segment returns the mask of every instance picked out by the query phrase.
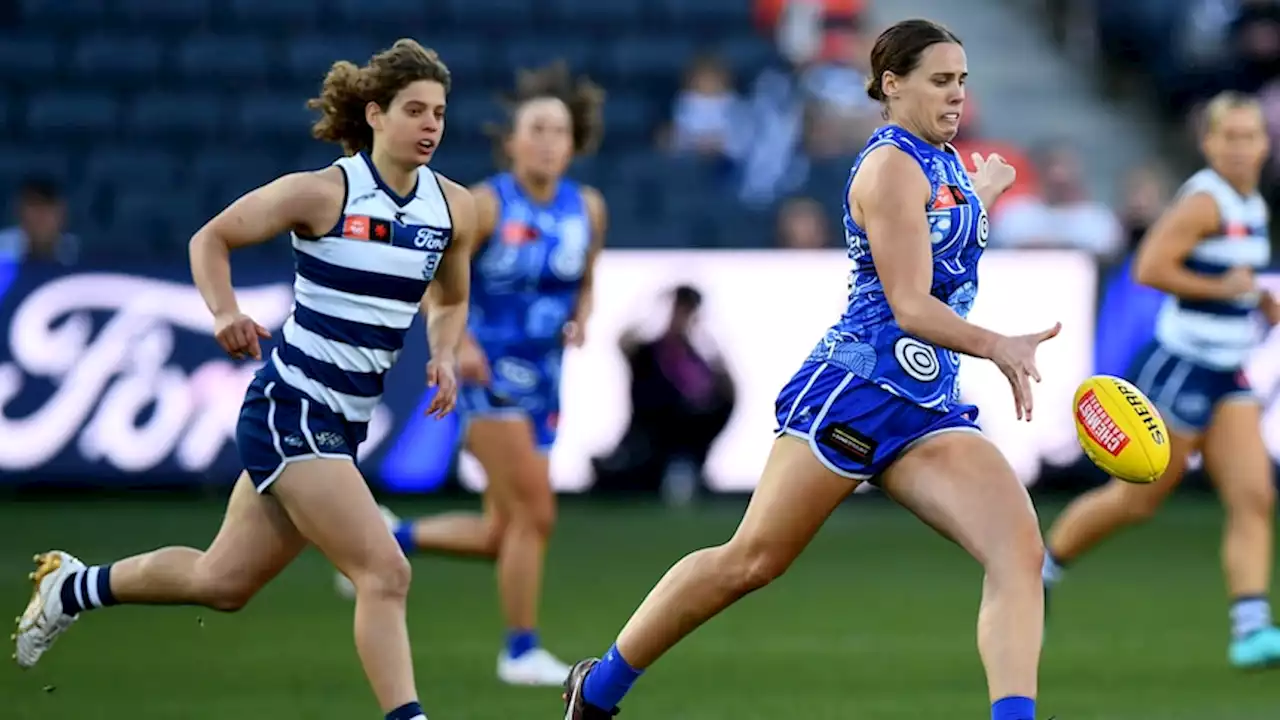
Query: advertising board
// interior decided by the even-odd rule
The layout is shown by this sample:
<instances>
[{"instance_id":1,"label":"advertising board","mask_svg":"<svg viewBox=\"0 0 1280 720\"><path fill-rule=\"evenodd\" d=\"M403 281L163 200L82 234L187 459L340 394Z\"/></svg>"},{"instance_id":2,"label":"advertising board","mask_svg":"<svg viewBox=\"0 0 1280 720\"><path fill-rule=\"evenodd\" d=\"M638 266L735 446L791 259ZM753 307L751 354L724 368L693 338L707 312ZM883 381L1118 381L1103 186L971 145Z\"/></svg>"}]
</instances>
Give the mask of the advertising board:
<instances>
[{"instance_id":1,"label":"advertising board","mask_svg":"<svg viewBox=\"0 0 1280 720\"><path fill-rule=\"evenodd\" d=\"M0 274L0 483L78 481L139 484L230 483L239 471L233 435L240 401L255 367L225 359L210 336L211 322L186 268L114 267L69 271L29 268ZM558 491L579 492L592 485L591 457L608 454L622 435L630 417L627 367L617 344L625 333L652 338L667 322L670 288L686 282L703 292L704 306L696 337L698 346L723 358L738 391L734 413L712 448L706 469L710 486L720 492L750 491L773 439L775 395L844 307L846 261L840 251L607 251L600 260L596 308L584 347L566 353L559 438L552 455L553 478ZM1062 321L1062 336L1044 345L1038 361L1044 381L1035 387L1036 421L1017 423L1007 382L991 364L967 358L961 366L964 397L981 408L981 424L1026 483L1033 484L1043 466L1065 466L1080 460L1069 409L1072 390L1095 366L1096 273L1091 260L1069 251L989 252L982 262L980 294L970 319L1001 332L1032 332ZM454 468L461 421L455 416L439 422L423 418L425 342L421 327L413 329L362 451L361 467L373 483L393 491L438 491L456 471L465 488L483 488L483 475L466 454ZM292 303L290 268L236 271L241 306L268 329L279 330ZM1247 368L1259 392L1268 398L1265 433L1274 458L1280 453L1280 335L1272 334ZM1264 279L1280 290L1280 276Z\"/></svg>"},{"instance_id":2,"label":"advertising board","mask_svg":"<svg viewBox=\"0 0 1280 720\"><path fill-rule=\"evenodd\" d=\"M581 491L592 483L591 457L607 454L624 434L630 415L627 366L617 344L625 332L651 338L664 328L671 305L666 294L679 283L695 286L704 297L697 339L699 346L722 357L736 385L737 403L728 425L715 442L705 467L709 486L716 491L743 492L753 488L773 440L775 396L845 307L848 263L842 251L618 251L605 253L597 270L598 295L584 348L565 357L559 436L551 457L553 480L562 491ZM1080 458L1070 408L1074 388L1092 372L1096 282L1094 264L1087 255L1067 251L1009 252L989 251L981 262L979 295L970 319L1003 333L1035 332L1062 321L1062 335L1044 346L1038 360L1044 382L1036 387L1036 422L1018 423L1007 381L991 363L970 359L962 361L962 391L966 400L980 406L982 426L1006 454L1024 482L1034 482L1043 463L1065 465ZM483 488L483 473L465 453L459 466L463 484L473 489Z\"/></svg>"}]
</instances>

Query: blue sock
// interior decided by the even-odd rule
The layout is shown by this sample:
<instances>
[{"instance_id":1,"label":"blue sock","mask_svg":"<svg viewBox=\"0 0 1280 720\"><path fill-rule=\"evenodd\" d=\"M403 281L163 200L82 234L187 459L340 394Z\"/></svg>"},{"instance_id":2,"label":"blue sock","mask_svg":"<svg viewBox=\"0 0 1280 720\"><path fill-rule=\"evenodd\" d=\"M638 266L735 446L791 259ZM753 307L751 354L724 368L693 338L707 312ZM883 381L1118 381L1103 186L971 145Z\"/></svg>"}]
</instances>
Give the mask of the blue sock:
<instances>
[{"instance_id":1,"label":"blue sock","mask_svg":"<svg viewBox=\"0 0 1280 720\"><path fill-rule=\"evenodd\" d=\"M1027 697L1019 696L1009 696L996 701L992 706L991 720L1035 720L1035 700Z\"/></svg>"},{"instance_id":2,"label":"blue sock","mask_svg":"<svg viewBox=\"0 0 1280 720\"><path fill-rule=\"evenodd\" d=\"M583 697L590 704L602 710L611 710L617 706L643 672L630 666L622 656L614 645L607 652L598 664L589 672L583 687Z\"/></svg>"},{"instance_id":3,"label":"blue sock","mask_svg":"<svg viewBox=\"0 0 1280 720\"><path fill-rule=\"evenodd\" d=\"M1271 608L1267 596L1239 596L1233 601L1230 611L1233 639L1241 639L1272 626Z\"/></svg>"},{"instance_id":4,"label":"blue sock","mask_svg":"<svg viewBox=\"0 0 1280 720\"><path fill-rule=\"evenodd\" d=\"M117 601L112 593L109 580L111 565L87 567L67 577L60 589L60 597L65 613L75 615L85 610L116 605Z\"/></svg>"},{"instance_id":5,"label":"blue sock","mask_svg":"<svg viewBox=\"0 0 1280 720\"><path fill-rule=\"evenodd\" d=\"M397 708L386 714L385 720L426 720L426 715L417 701L408 703Z\"/></svg>"},{"instance_id":6,"label":"blue sock","mask_svg":"<svg viewBox=\"0 0 1280 720\"><path fill-rule=\"evenodd\" d=\"M402 520L396 527L392 533L406 556L412 554L416 549L413 534L414 521L410 520Z\"/></svg>"},{"instance_id":7,"label":"blue sock","mask_svg":"<svg viewBox=\"0 0 1280 720\"><path fill-rule=\"evenodd\" d=\"M508 632L506 640L506 652L510 658L517 658L534 649L539 646L539 639L536 631L527 629L513 629Z\"/></svg>"}]
</instances>

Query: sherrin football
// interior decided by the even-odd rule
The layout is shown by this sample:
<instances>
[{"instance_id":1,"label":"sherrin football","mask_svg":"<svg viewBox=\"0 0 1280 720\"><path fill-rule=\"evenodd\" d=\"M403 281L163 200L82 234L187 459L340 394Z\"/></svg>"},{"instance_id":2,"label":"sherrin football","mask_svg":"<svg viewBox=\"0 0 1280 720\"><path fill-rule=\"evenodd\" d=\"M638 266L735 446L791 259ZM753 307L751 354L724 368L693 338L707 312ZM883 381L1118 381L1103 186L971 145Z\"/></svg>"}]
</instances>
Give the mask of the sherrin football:
<instances>
[{"instance_id":1,"label":"sherrin football","mask_svg":"<svg viewBox=\"0 0 1280 720\"><path fill-rule=\"evenodd\" d=\"M1099 375L1086 379L1075 392L1073 406L1077 434L1082 449L1092 462L1112 476L1131 483L1152 483L1163 474L1170 460L1169 436L1165 422L1146 396L1129 382L1118 377Z\"/></svg>"}]
</instances>

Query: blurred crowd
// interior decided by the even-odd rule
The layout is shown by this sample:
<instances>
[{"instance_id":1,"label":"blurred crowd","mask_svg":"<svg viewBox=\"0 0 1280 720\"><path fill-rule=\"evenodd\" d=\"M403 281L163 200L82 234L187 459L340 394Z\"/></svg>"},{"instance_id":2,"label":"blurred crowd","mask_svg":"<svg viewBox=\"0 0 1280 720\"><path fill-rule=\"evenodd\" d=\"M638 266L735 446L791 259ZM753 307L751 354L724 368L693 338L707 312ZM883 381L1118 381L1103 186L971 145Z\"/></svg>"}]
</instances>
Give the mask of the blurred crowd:
<instances>
[{"instance_id":1,"label":"blurred crowd","mask_svg":"<svg viewBox=\"0 0 1280 720\"><path fill-rule=\"evenodd\" d=\"M614 192L619 206L635 205L640 216L659 206L674 211L675 223L648 225L617 244L634 247L661 241L663 245L760 246L806 249L842 247L840 192L855 154L882 120L880 107L863 92L871 43L878 31L866 0L755 0L749 20L760 47L738 43L727 58L714 43L693 52L666 113L658 113L649 129L662 162L691 162L697 177L711 178L719 194L682 196L682 187L650 205L641 184L634 193ZM1075 18L1087 17L1102 57L1119 70L1150 80L1171 123L1193 123L1198 102L1226 87L1260 93L1280 147L1280 3L1276 0L1056 0L1048 5ZM983 134L983 112L999 112L971 94L957 144L961 154L999 152L1019 170L1019 182L992 212L992 248L1067 247L1083 249L1107 265L1124 259L1165 203L1174 180L1169 162L1133 168L1119 197L1101 197L1084 182L1083 159L1069 143L1050 136L1028 148ZM80 227L66 200L83 189L66 183L84 176L43 174L33 167L17 187L12 207L15 225L0 233L0 257L71 264L80 256L80 241L67 229ZM616 161L631 175L636 158L601 157L594 174L605 178ZM659 165L649 169L660 176L672 176L675 166ZM772 238L757 238L761 226L772 226ZM455 115L454 124L473 124L470 116ZM1184 142L1189 155L1195 151L1191 133ZM604 186L606 193L630 186ZM724 204L714 213L701 207ZM764 61L742 63L744 55ZM622 219L619 233L632 225Z\"/></svg>"},{"instance_id":2,"label":"blurred crowd","mask_svg":"<svg viewBox=\"0 0 1280 720\"><path fill-rule=\"evenodd\" d=\"M1067 5L1095 5L1097 48L1113 67L1138 77L1141 86L1151 89L1150 98L1165 114L1170 123L1181 128L1189 143L1198 129L1204 102L1221 90L1232 90L1257 94L1264 105L1274 146L1280 147L1280 0L1131 0L1122 3L1085 0L1073 4L1068 0ZM1273 202L1280 187L1280 154L1276 155L1266 189Z\"/></svg>"},{"instance_id":3,"label":"blurred crowd","mask_svg":"<svg viewBox=\"0 0 1280 720\"><path fill-rule=\"evenodd\" d=\"M690 66L675 104L670 130L662 138L670 151L717 158L739 170L738 198L745 204L766 204L776 208L775 244L800 249L842 246L840 187L856 153L882 121L881 108L862 91L869 71L869 51L878 29L862 0L828 0L824 2L757 0L755 14L758 30L773 38L782 61L744 84L737 82L714 56L701 56ZM1024 148L982 134L980 98L970 97L956 146L966 161L972 153L999 153L1018 169L1019 181L992 212L992 247L1067 247L1085 250L1107 264L1124 258L1160 210L1170 188L1167 173L1153 166L1134 168L1122 198L1097 198L1086 185L1080 159L1070 144L1048 137L1037 147Z\"/></svg>"}]
</instances>

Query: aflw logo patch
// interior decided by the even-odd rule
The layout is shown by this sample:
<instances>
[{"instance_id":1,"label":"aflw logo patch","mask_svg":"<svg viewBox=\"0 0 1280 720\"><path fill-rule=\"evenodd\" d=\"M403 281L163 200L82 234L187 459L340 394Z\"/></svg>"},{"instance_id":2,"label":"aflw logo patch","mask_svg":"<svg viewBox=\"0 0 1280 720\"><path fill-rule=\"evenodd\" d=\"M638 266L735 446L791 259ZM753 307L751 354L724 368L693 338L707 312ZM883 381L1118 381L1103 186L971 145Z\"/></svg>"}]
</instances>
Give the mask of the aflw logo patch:
<instances>
[{"instance_id":1,"label":"aflw logo patch","mask_svg":"<svg viewBox=\"0 0 1280 720\"><path fill-rule=\"evenodd\" d=\"M344 217L342 225L342 237L348 239L389 243L392 239L392 230L390 222L366 216L357 216L353 215Z\"/></svg>"},{"instance_id":2,"label":"aflw logo patch","mask_svg":"<svg viewBox=\"0 0 1280 720\"><path fill-rule=\"evenodd\" d=\"M938 189L935 197L929 209L933 211L946 210L969 204L967 199L960 187L953 185L941 185Z\"/></svg>"}]
</instances>

